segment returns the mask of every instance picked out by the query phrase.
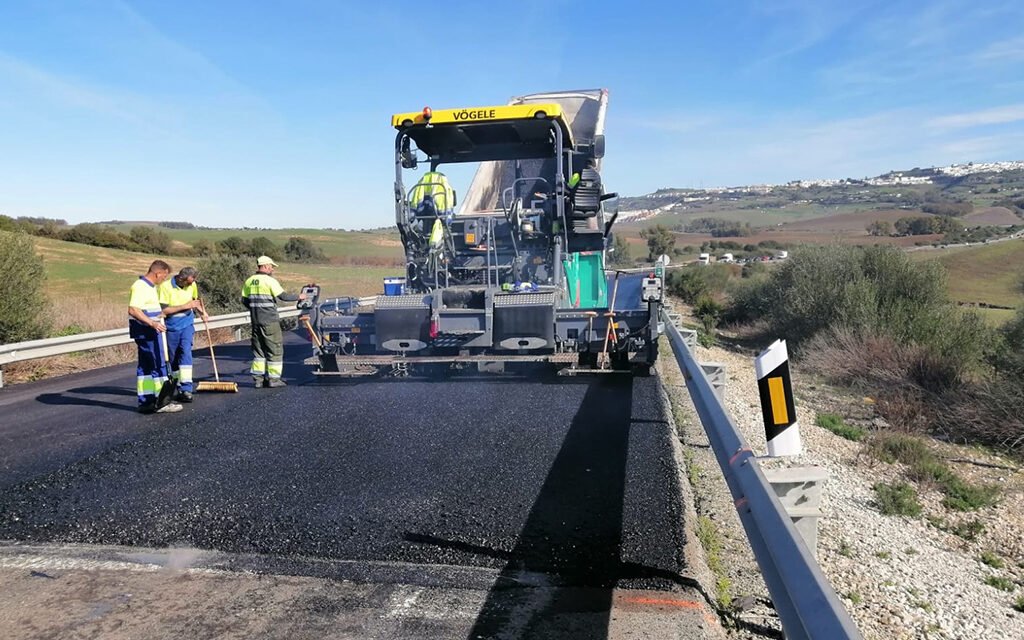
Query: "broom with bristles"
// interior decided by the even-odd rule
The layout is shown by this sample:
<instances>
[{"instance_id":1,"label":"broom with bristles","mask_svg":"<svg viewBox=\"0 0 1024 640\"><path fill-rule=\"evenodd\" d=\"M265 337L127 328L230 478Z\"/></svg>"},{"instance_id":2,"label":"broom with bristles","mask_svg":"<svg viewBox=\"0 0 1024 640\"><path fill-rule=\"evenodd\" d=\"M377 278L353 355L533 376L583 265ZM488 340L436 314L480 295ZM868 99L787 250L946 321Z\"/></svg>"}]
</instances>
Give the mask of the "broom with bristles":
<instances>
[{"instance_id":1,"label":"broom with bristles","mask_svg":"<svg viewBox=\"0 0 1024 640\"><path fill-rule=\"evenodd\" d=\"M238 388L237 383L233 382L221 382L216 362L211 334L205 311L205 304L201 302L203 314L203 322L207 335L209 348L215 376L215 381L200 381L196 386L196 392L229 392L238 393Z\"/></svg>"}]
</instances>

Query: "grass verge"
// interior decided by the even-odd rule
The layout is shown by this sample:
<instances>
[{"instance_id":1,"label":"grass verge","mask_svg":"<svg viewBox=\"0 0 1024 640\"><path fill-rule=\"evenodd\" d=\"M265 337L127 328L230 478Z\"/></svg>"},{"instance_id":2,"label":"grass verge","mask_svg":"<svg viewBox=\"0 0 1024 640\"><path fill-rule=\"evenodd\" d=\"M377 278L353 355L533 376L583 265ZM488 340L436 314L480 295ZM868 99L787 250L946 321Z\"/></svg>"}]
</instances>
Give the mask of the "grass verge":
<instances>
[{"instance_id":1,"label":"grass verge","mask_svg":"<svg viewBox=\"0 0 1024 640\"><path fill-rule=\"evenodd\" d=\"M722 544L720 535L714 522L706 516L698 516L696 532L706 555L708 564L716 578L715 591L716 603L720 609L725 610L729 608L732 602L731 587L731 581L727 575L722 556Z\"/></svg>"},{"instance_id":2,"label":"grass verge","mask_svg":"<svg viewBox=\"0 0 1024 640\"><path fill-rule=\"evenodd\" d=\"M910 479L935 486L944 494L943 505L947 508L958 511L971 511L994 505L999 499L999 488L994 485L971 484L960 477L942 460L933 451L922 438L904 434L893 433L873 438L868 446L868 451L878 459L891 463L900 462L908 467L907 475Z\"/></svg>"},{"instance_id":3,"label":"grass verge","mask_svg":"<svg viewBox=\"0 0 1024 640\"><path fill-rule=\"evenodd\" d=\"M862 428L846 424L842 417L836 414L826 413L819 413L816 418L816 425L844 438L856 442L862 441L867 436L867 431Z\"/></svg>"}]
</instances>

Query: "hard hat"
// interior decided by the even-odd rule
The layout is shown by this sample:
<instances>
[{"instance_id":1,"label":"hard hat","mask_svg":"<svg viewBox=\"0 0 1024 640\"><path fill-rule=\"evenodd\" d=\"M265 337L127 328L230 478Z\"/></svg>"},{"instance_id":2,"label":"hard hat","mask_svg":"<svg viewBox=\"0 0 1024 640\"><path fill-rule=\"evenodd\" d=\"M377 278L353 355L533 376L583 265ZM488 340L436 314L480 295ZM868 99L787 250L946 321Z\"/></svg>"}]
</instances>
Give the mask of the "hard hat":
<instances>
[{"instance_id":1,"label":"hard hat","mask_svg":"<svg viewBox=\"0 0 1024 640\"><path fill-rule=\"evenodd\" d=\"M274 262L272 258L268 256L264 255L257 258L257 265L260 266L270 265L276 267L278 266L276 262Z\"/></svg>"}]
</instances>

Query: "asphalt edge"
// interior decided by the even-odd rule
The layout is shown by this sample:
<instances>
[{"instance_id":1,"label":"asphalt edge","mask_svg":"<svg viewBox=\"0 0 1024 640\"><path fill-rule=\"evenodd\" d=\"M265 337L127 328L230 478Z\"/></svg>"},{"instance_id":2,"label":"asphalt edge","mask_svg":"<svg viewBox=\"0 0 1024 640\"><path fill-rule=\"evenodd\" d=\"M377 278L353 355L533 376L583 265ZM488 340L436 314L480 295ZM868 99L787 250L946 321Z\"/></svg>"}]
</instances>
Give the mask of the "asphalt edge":
<instances>
[{"instance_id":1,"label":"asphalt edge","mask_svg":"<svg viewBox=\"0 0 1024 640\"><path fill-rule=\"evenodd\" d=\"M716 604L710 594L715 593L716 578L709 565L705 551L696 533L695 524L698 518L696 508L694 490L686 476L687 465L681 441L682 434L676 422L672 403L667 386L667 379L663 374L662 369L667 366L664 358L660 358L656 366L658 371L659 391L663 411L672 433L671 442L672 454L678 469L676 480L682 497L684 518L683 527L685 542L683 553L689 575L700 585L699 593L710 615L716 622L713 628L707 628L709 637L727 639L727 633L723 625L723 613Z\"/></svg>"}]
</instances>

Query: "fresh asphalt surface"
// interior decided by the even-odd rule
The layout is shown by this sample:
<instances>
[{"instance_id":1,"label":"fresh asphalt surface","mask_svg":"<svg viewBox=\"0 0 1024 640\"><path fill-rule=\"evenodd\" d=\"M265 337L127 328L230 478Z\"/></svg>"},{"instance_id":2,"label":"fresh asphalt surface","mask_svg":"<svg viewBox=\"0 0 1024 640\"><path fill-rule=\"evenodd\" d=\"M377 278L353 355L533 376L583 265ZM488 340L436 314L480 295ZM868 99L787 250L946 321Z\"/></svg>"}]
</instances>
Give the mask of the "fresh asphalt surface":
<instances>
[{"instance_id":1,"label":"fresh asphalt surface","mask_svg":"<svg viewBox=\"0 0 1024 640\"><path fill-rule=\"evenodd\" d=\"M118 366L0 390L0 541L165 547L186 546L266 559L265 571L310 573L308 559L422 567L425 574L437 566L495 568L505 576L538 576L548 585L669 590L689 582L683 575L683 510L669 426L663 413L658 379L616 375L560 377L543 368L524 375L484 375L429 378L340 380L314 378L301 363L309 344L293 333L287 339L285 378L290 387L255 390L245 372L249 349L242 343L221 348L217 364L242 387L239 394L203 393L179 414L143 416L134 412L134 367ZM484 607L473 632L485 636L501 623ZM212 377L207 359L197 360L196 379Z\"/></svg>"}]
</instances>

